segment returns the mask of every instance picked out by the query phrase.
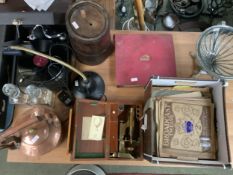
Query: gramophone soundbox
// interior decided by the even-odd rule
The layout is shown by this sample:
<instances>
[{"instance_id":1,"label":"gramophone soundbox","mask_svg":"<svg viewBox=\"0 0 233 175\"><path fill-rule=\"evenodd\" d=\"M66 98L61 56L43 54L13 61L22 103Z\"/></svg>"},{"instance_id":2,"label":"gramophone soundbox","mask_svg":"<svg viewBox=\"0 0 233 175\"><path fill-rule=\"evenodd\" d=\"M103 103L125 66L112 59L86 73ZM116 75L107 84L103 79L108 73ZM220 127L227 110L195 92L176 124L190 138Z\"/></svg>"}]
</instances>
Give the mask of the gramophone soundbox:
<instances>
[{"instance_id":1,"label":"gramophone soundbox","mask_svg":"<svg viewBox=\"0 0 233 175\"><path fill-rule=\"evenodd\" d=\"M61 123L59 119L53 110L53 109L43 106L38 106L30 109L23 113L20 121L17 121L13 127L9 129L2 135L0 137L4 137L4 134L6 138L13 135L19 137L20 137L21 142L20 143L19 149L25 154L29 156L39 156L44 154L50 151L58 145L61 137Z\"/></svg>"}]
</instances>

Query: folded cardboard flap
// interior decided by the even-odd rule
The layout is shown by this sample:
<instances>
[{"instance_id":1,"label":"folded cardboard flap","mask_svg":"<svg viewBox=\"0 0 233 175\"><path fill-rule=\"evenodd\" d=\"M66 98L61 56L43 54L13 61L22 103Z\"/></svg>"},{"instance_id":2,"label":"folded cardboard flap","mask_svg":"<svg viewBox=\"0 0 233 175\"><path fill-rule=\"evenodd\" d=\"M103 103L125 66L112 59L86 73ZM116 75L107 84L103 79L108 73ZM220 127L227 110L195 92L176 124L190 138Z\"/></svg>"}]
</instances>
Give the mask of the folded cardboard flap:
<instances>
[{"instance_id":1,"label":"folded cardboard flap","mask_svg":"<svg viewBox=\"0 0 233 175\"><path fill-rule=\"evenodd\" d=\"M178 85L183 86L196 86L194 85L198 82L192 81L186 81L188 82L184 81L175 81L175 83L178 87Z\"/></svg>"},{"instance_id":2,"label":"folded cardboard flap","mask_svg":"<svg viewBox=\"0 0 233 175\"><path fill-rule=\"evenodd\" d=\"M212 90L213 100L216 108L215 109L216 124L217 140L217 159L215 160L194 160L190 161L186 160L180 160L172 158L163 158L148 154L148 152L144 152L144 156L145 158L157 163L169 162L172 163L186 163L193 164L214 165L218 166L217 165L221 166L230 163L229 155L229 151L227 139L226 125L226 121L224 110L224 101L223 86L222 82L218 81L210 80L211 81L195 80L189 80L169 79L165 79L153 78L147 85L145 94L147 99L149 96L149 94L152 94L153 88L151 87L156 86L162 86L160 87L167 86L176 86L178 81L180 86L181 85L186 85L191 83L192 85L190 86L199 87L208 87L212 88ZM153 134L153 130L157 130L156 129L155 123L154 126L151 126L152 130L152 136ZM152 123L148 123L149 126L150 124L155 122L150 122ZM144 139L148 139L150 138L146 138ZM152 143L154 142L152 139Z\"/></svg>"},{"instance_id":3,"label":"folded cardboard flap","mask_svg":"<svg viewBox=\"0 0 233 175\"><path fill-rule=\"evenodd\" d=\"M199 159L196 157L184 157L180 156L176 158L179 160L184 160L197 161Z\"/></svg>"}]
</instances>

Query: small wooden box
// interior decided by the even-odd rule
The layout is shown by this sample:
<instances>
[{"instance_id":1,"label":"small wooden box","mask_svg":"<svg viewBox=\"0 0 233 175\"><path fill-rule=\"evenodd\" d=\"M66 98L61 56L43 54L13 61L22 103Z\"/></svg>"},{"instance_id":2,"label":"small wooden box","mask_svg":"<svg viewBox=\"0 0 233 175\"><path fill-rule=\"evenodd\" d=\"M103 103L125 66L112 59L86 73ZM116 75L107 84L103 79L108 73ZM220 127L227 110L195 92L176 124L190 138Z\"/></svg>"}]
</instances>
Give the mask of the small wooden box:
<instances>
[{"instance_id":1,"label":"small wooden box","mask_svg":"<svg viewBox=\"0 0 233 175\"><path fill-rule=\"evenodd\" d=\"M136 159L141 160L142 156L142 135L140 131L141 122L140 119L142 115L142 105L138 104L118 102L105 102L89 100L83 100L76 100L73 118L73 133L71 134L73 138L71 157L71 160L86 159L94 158L113 159ZM105 123L103 135L103 139L98 141L92 140L82 140L82 125L84 117L91 117L92 115L103 116L105 117ZM133 151L128 151L130 139L126 139L126 133L130 131L129 125L122 129L123 123L129 124L129 119L128 117L129 113L129 109L134 109L134 130L132 133L132 143ZM122 148L120 145L122 143L119 137L124 137L123 150L118 150ZM124 135L122 136L122 132ZM122 130L123 132L119 131Z\"/></svg>"}]
</instances>

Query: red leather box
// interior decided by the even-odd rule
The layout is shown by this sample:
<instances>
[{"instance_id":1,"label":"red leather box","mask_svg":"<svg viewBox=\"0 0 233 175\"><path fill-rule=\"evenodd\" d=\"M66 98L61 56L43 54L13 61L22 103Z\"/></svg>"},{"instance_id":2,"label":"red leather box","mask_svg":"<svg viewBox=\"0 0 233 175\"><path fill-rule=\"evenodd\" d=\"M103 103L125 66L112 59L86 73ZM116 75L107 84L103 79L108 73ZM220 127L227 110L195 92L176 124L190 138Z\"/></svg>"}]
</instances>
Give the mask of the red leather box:
<instances>
[{"instance_id":1,"label":"red leather box","mask_svg":"<svg viewBox=\"0 0 233 175\"><path fill-rule=\"evenodd\" d=\"M176 71L175 56L172 36L168 34L115 34L115 48L116 70L116 82L117 86L125 86L129 85L144 86L149 80L151 76L174 77L176 76Z\"/></svg>"}]
</instances>

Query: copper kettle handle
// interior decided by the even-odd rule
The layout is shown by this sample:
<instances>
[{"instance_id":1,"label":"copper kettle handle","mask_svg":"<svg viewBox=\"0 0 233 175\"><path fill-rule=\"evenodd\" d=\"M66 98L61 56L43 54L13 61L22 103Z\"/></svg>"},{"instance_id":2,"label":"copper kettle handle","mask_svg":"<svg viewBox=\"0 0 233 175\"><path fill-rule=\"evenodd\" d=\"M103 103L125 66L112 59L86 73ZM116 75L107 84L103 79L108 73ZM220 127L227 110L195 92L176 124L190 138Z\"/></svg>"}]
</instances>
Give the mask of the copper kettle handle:
<instances>
[{"instance_id":1,"label":"copper kettle handle","mask_svg":"<svg viewBox=\"0 0 233 175\"><path fill-rule=\"evenodd\" d=\"M37 122L42 120L42 118L38 116L33 116L35 117L32 117L28 120L16 126L10 128L5 131L1 134L0 135L0 142L6 138L13 135L14 134L20 130Z\"/></svg>"}]
</instances>

